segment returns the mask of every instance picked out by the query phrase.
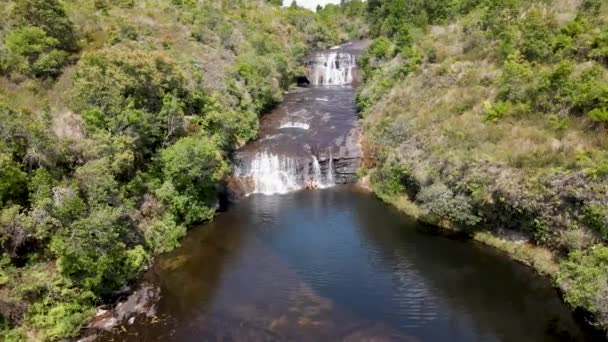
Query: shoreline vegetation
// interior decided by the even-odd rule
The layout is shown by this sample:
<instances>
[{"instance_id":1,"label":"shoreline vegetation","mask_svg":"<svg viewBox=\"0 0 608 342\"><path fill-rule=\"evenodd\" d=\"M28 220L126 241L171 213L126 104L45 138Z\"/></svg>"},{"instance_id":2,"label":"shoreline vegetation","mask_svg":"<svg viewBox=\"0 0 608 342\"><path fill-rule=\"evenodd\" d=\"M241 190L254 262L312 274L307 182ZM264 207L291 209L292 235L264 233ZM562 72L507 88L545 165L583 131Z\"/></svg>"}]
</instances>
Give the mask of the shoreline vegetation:
<instances>
[{"instance_id":1,"label":"shoreline vegetation","mask_svg":"<svg viewBox=\"0 0 608 342\"><path fill-rule=\"evenodd\" d=\"M495 247L550 277L575 312L587 312L589 321L604 333L608 327L608 197L608 173L605 168L607 147L605 114L608 109L608 21L608 3L597 0L563 1L449 1L437 0L421 3L391 0L368 2L368 13L371 36L376 38L359 62L363 81L356 96L363 123L363 166L358 172L380 198L426 223L462 232L473 239Z\"/></svg>"}]
</instances>

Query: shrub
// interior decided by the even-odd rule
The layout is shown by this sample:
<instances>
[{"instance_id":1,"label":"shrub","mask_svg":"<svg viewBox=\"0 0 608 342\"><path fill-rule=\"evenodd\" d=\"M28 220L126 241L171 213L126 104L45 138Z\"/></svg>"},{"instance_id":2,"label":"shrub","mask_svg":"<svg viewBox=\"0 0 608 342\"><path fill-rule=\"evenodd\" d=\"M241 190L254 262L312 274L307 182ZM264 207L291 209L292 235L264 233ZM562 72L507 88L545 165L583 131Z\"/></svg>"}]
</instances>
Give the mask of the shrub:
<instances>
[{"instance_id":1,"label":"shrub","mask_svg":"<svg viewBox=\"0 0 608 342\"><path fill-rule=\"evenodd\" d=\"M589 57L598 61L602 63L608 67L608 33L605 29L595 37L594 36L593 42L591 46L591 50L589 53Z\"/></svg>"},{"instance_id":2,"label":"shrub","mask_svg":"<svg viewBox=\"0 0 608 342\"><path fill-rule=\"evenodd\" d=\"M177 223L175 218L171 215L168 215L163 218L158 219L144 227L144 237L150 249L155 253L169 252L179 246L179 242L186 234L187 230L185 226Z\"/></svg>"},{"instance_id":3,"label":"shrub","mask_svg":"<svg viewBox=\"0 0 608 342\"><path fill-rule=\"evenodd\" d=\"M594 109L588 113L588 116L592 121L601 123L608 126L608 109L606 108L596 108Z\"/></svg>"},{"instance_id":4,"label":"shrub","mask_svg":"<svg viewBox=\"0 0 608 342\"><path fill-rule=\"evenodd\" d=\"M372 173L371 180L373 183L377 192L389 196L408 195L414 199L420 187L410 170L406 165L394 161L392 162L386 162Z\"/></svg>"},{"instance_id":5,"label":"shrub","mask_svg":"<svg viewBox=\"0 0 608 342\"><path fill-rule=\"evenodd\" d=\"M73 24L67 15L60 1L56 0L16 0L12 15L12 19L16 27L35 27L43 31L58 42L57 47L62 50L71 51L77 50L77 39Z\"/></svg>"},{"instance_id":6,"label":"shrub","mask_svg":"<svg viewBox=\"0 0 608 342\"><path fill-rule=\"evenodd\" d=\"M550 18L545 18L539 10L531 10L522 21L520 25L522 34L521 50L526 59L531 60L541 60L546 58L552 53L550 44L554 30L555 25Z\"/></svg>"},{"instance_id":7,"label":"shrub","mask_svg":"<svg viewBox=\"0 0 608 342\"><path fill-rule=\"evenodd\" d=\"M27 192L27 174L22 171L19 164L12 160L11 156L5 153L0 152L0 206L8 202L18 202Z\"/></svg>"},{"instance_id":8,"label":"shrub","mask_svg":"<svg viewBox=\"0 0 608 342\"><path fill-rule=\"evenodd\" d=\"M79 335L83 322L94 314L94 308L75 303L58 303L48 306L39 303L33 307L31 321L34 326L42 331L41 339L45 341L55 340L66 337L75 337Z\"/></svg>"},{"instance_id":9,"label":"shrub","mask_svg":"<svg viewBox=\"0 0 608 342\"><path fill-rule=\"evenodd\" d=\"M26 215L22 213L22 208L19 206L12 206L2 209L0 212L0 251L2 254L6 253L11 257L17 257L20 248L26 244L27 242L32 240L34 229L31 219Z\"/></svg>"},{"instance_id":10,"label":"shrub","mask_svg":"<svg viewBox=\"0 0 608 342\"><path fill-rule=\"evenodd\" d=\"M441 183L436 183L430 186L422 188L416 199L423 209L435 216L463 226L472 227L481 222L481 218L474 212L474 208L470 202L469 198L463 195L455 194L445 185Z\"/></svg>"},{"instance_id":11,"label":"shrub","mask_svg":"<svg viewBox=\"0 0 608 342\"><path fill-rule=\"evenodd\" d=\"M42 77L53 77L59 75L62 67L66 64L67 58L67 52L57 49L61 43L55 38L47 36L46 32L37 27L26 26L18 29L10 33L6 38L6 46L11 54L10 58L9 67L15 69L19 72L29 76Z\"/></svg>"},{"instance_id":12,"label":"shrub","mask_svg":"<svg viewBox=\"0 0 608 342\"><path fill-rule=\"evenodd\" d=\"M379 60L384 60L391 57L393 54L393 45L391 41L385 36L380 36L382 37L377 38L372 42L368 48L367 52L370 56Z\"/></svg>"},{"instance_id":13,"label":"shrub","mask_svg":"<svg viewBox=\"0 0 608 342\"><path fill-rule=\"evenodd\" d=\"M216 142L211 139L199 136L200 137L186 137L179 140L172 146L162 151L160 157L164 182L162 186L156 191L157 196L170 208L173 215L186 225L211 219L214 213L217 198L216 185L228 172L228 166L221 151Z\"/></svg>"},{"instance_id":14,"label":"shrub","mask_svg":"<svg viewBox=\"0 0 608 342\"><path fill-rule=\"evenodd\" d=\"M584 207L583 211L584 219L585 224L586 224L600 235L603 240L608 240L608 209L603 206L591 204Z\"/></svg>"},{"instance_id":15,"label":"shrub","mask_svg":"<svg viewBox=\"0 0 608 342\"><path fill-rule=\"evenodd\" d=\"M535 81L534 72L530 63L524 60L523 56L518 52L516 52L508 56L503 69L503 73L500 80L499 97L502 100L517 102L526 102L532 97Z\"/></svg>"},{"instance_id":16,"label":"shrub","mask_svg":"<svg viewBox=\"0 0 608 342\"><path fill-rule=\"evenodd\" d=\"M121 48L112 48L87 55L78 63L72 92L74 109L81 112L88 129L93 133L108 132L117 135L129 135L136 139L136 146L141 154L150 154L160 143L168 143L183 133L183 115L201 115L201 96L197 96L187 89L183 73L172 60L160 53L154 53L138 50L129 50Z\"/></svg>"},{"instance_id":17,"label":"shrub","mask_svg":"<svg viewBox=\"0 0 608 342\"><path fill-rule=\"evenodd\" d=\"M88 216L74 222L54 236L51 245L51 250L57 259L57 267L61 275L68 278L78 287L90 291L96 295L106 296L124 284L141 270L142 265L143 251L140 246L135 245L137 240L122 210L107 206L93 209Z\"/></svg>"},{"instance_id":18,"label":"shrub","mask_svg":"<svg viewBox=\"0 0 608 342\"><path fill-rule=\"evenodd\" d=\"M496 123L497 122L509 114L512 109L512 103L509 101L499 101L494 103L486 102L485 105L485 120Z\"/></svg>"},{"instance_id":19,"label":"shrub","mask_svg":"<svg viewBox=\"0 0 608 342\"><path fill-rule=\"evenodd\" d=\"M557 279L558 284L564 289L564 297L567 302L574 307L579 307L590 311L595 314L598 319L600 324L604 324L608 323L608 303L606 303L608 290L608 247L597 245L588 250L587 252L577 251L570 253L569 258L561 264Z\"/></svg>"}]
</instances>

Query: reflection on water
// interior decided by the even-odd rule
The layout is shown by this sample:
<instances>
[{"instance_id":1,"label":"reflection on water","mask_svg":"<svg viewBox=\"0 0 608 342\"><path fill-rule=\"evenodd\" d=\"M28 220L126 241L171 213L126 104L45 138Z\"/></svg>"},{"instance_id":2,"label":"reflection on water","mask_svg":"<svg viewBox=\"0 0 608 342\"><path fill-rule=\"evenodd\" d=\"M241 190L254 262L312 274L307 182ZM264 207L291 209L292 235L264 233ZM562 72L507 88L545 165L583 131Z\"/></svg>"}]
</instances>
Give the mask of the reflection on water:
<instances>
[{"instance_id":1,"label":"reflection on water","mask_svg":"<svg viewBox=\"0 0 608 342\"><path fill-rule=\"evenodd\" d=\"M306 191L279 196L251 196L221 215L212 223L193 230L180 249L161 258L147 276L147 282L160 288L160 299L156 302L155 317L137 316L135 321L100 337L106 341L194 341L217 340L248 341L394 341L542 341L585 340L581 330L548 282L525 268L482 246L469 242L448 239L421 233L415 223L370 195L349 187L339 187L322 191Z\"/></svg>"}]
</instances>

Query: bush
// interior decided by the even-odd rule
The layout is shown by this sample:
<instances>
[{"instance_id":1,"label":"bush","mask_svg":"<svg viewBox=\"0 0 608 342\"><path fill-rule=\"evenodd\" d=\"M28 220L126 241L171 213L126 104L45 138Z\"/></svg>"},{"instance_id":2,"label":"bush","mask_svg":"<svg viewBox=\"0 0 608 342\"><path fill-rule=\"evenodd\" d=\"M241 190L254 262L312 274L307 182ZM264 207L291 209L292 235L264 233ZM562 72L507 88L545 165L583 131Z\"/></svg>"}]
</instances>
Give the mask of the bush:
<instances>
[{"instance_id":1,"label":"bush","mask_svg":"<svg viewBox=\"0 0 608 342\"><path fill-rule=\"evenodd\" d=\"M18 29L7 35L6 40L6 45L11 55L9 58L9 67L25 75L39 77L54 77L60 74L62 67L66 64L67 58L67 52L58 49L60 43L57 39L47 36L46 32L37 27L26 26Z\"/></svg>"},{"instance_id":2,"label":"bush","mask_svg":"<svg viewBox=\"0 0 608 342\"><path fill-rule=\"evenodd\" d=\"M99 296L107 296L131 279L140 271L143 265L142 260L147 257L140 246L136 246L137 238L125 215L121 210L107 206L93 209L87 217L77 220L54 236L51 245L51 250L57 259L57 267L61 275L69 279L79 288L90 291Z\"/></svg>"},{"instance_id":3,"label":"bush","mask_svg":"<svg viewBox=\"0 0 608 342\"><path fill-rule=\"evenodd\" d=\"M391 41L385 36L380 36L382 37L377 38L372 42L368 48L367 52L370 56L379 60L384 60L393 56L393 45Z\"/></svg>"},{"instance_id":4,"label":"bush","mask_svg":"<svg viewBox=\"0 0 608 342\"><path fill-rule=\"evenodd\" d=\"M422 209L439 218L447 220L466 227L471 227L475 226L483 220L475 213L469 198L463 195L455 194L445 185L441 183L436 183L430 186L422 188L416 199Z\"/></svg>"},{"instance_id":5,"label":"bush","mask_svg":"<svg viewBox=\"0 0 608 342\"><path fill-rule=\"evenodd\" d=\"M531 10L525 17L520 24L520 28L522 33L521 51L527 60L539 60L546 59L552 52L550 44L555 28L552 18L545 18L539 10Z\"/></svg>"},{"instance_id":6,"label":"bush","mask_svg":"<svg viewBox=\"0 0 608 342\"><path fill-rule=\"evenodd\" d=\"M79 335L84 321L92 316L94 312L94 308L75 303L58 303L51 306L46 306L42 304L38 304L33 307L31 321L34 326L44 332L40 338L44 341L50 341L68 337L75 337Z\"/></svg>"},{"instance_id":7,"label":"bush","mask_svg":"<svg viewBox=\"0 0 608 342\"><path fill-rule=\"evenodd\" d=\"M166 215L164 218L158 219L144 227L144 237L150 249L156 254L161 253L168 252L179 246L180 239L186 235L187 230L185 226L177 223L175 218L171 215Z\"/></svg>"},{"instance_id":8,"label":"bush","mask_svg":"<svg viewBox=\"0 0 608 342\"><path fill-rule=\"evenodd\" d=\"M586 252L580 251L575 251L570 254L568 260L564 262L560 265L560 270L557 278L557 282L565 291L564 295L565 299L570 305L588 310L595 314L600 324L608 324L608 247L597 245Z\"/></svg>"},{"instance_id":9,"label":"bush","mask_svg":"<svg viewBox=\"0 0 608 342\"><path fill-rule=\"evenodd\" d=\"M0 152L0 206L2 206L6 203L11 202L19 202L27 192L27 174L21 170L20 165L13 160L10 155Z\"/></svg>"},{"instance_id":10,"label":"bush","mask_svg":"<svg viewBox=\"0 0 608 342\"><path fill-rule=\"evenodd\" d=\"M186 88L186 80L182 72L172 60L160 53L118 48L112 48L87 55L78 63L72 92L74 109L81 112L88 129L93 133L109 132L115 135L128 135L133 137L140 153L144 155L152 153L161 143L169 143L183 133L184 115L200 115L202 110L202 97L195 94Z\"/></svg>"},{"instance_id":11,"label":"bush","mask_svg":"<svg viewBox=\"0 0 608 342\"><path fill-rule=\"evenodd\" d=\"M605 206L591 204L584 207L583 213L584 217L584 222L592 229L600 235L603 240L608 240L608 210Z\"/></svg>"},{"instance_id":12,"label":"bush","mask_svg":"<svg viewBox=\"0 0 608 342\"><path fill-rule=\"evenodd\" d=\"M485 120L496 123L497 122L509 114L512 109L512 103L509 101L499 101L495 103L486 102L485 105L486 112L485 113Z\"/></svg>"},{"instance_id":13,"label":"bush","mask_svg":"<svg viewBox=\"0 0 608 342\"><path fill-rule=\"evenodd\" d=\"M45 32L46 35L56 40L58 49L69 51L76 51L78 47L76 34L72 23L59 0L16 0L12 15L12 20L16 28L27 27L35 27Z\"/></svg>"},{"instance_id":14,"label":"bush","mask_svg":"<svg viewBox=\"0 0 608 342\"><path fill-rule=\"evenodd\" d=\"M503 68L503 73L500 80L499 97L502 100L517 102L526 102L532 97L535 83L534 72L530 63L524 60L523 56L518 51L508 56Z\"/></svg>"},{"instance_id":15,"label":"bush","mask_svg":"<svg viewBox=\"0 0 608 342\"><path fill-rule=\"evenodd\" d=\"M404 164L396 162L385 162L381 167L377 169L372 173L371 180L377 192L385 195L392 196L407 195L413 199L419 191L420 187L414 176L411 173L410 169Z\"/></svg>"},{"instance_id":16,"label":"bush","mask_svg":"<svg viewBox=\"0 0 608 342\"><path fill-rule=\"evenodd\" d=\"M601 123L607 126L608 126L608 109L606 108L596 108L594 109L588 113L588 116L592 121Z\"/></svg>"},{"instance_id":17,"label":"bush","mask_svg":"<svg viewBox=\"0 0 608 342\"><path fill-rule=\"evenodd\" d=\"M172 146L162 151L160 157L164 182L162 186L156 191L157 196L168 206L175 217L186 225L203 221L210 220L213 216L217 199L216 184L225 176L229 169L222 152L214 140L200 136L198 137L186 137L179 140Z\"/></svg>"}]
</instances>

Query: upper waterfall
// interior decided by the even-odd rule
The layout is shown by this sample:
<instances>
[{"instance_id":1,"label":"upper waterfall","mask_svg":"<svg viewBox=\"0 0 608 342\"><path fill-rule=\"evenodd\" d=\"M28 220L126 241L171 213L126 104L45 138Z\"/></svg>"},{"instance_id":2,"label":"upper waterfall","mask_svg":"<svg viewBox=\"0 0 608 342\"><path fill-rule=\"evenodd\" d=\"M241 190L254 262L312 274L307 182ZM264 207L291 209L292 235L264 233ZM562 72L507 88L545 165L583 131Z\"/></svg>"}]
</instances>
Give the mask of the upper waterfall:
<instances>
[{"instance_id":1,"label":"upper waterfall","mask_svg":"<svg viewBox=\"0 0 608 342\"><path fill-rule=\"evenodd\" d=\"M347 85L353 83L353 77L356 66L356 56L348 52L334 51L318 52L308 60L308 73L309 79L313 85Z\"/></svg>"}]
</instances>

